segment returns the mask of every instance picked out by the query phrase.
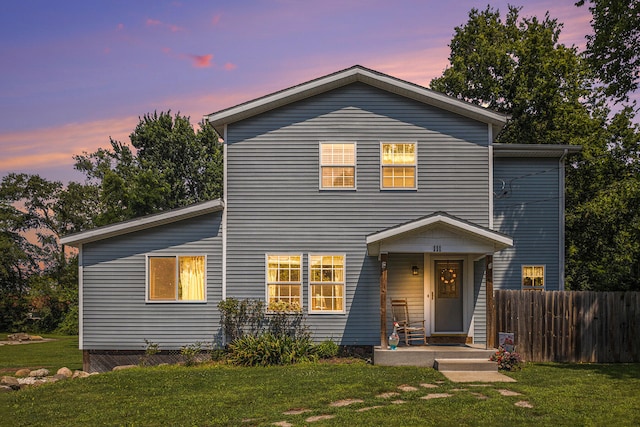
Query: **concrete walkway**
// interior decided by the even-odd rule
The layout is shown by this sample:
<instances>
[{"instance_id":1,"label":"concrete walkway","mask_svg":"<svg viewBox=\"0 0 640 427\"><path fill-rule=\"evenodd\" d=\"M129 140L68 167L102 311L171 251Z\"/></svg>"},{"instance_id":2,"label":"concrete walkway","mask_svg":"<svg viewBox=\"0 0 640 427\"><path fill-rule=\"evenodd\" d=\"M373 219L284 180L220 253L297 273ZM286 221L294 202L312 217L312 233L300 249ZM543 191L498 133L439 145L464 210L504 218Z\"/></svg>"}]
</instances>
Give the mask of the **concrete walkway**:
<instances>
[{"instance_id":1,"label":"concrete walkway","mask_svg":"<svg viewBox=\"0 0 640 427\"><path fill-rule=\"evenodd\" d=\"M448 379L453 382L460 383L481 382L485 383L504 382L516 382L516 380L498 372L486 371L438 371L441 373Z\"/></svg>"}]
</instances>

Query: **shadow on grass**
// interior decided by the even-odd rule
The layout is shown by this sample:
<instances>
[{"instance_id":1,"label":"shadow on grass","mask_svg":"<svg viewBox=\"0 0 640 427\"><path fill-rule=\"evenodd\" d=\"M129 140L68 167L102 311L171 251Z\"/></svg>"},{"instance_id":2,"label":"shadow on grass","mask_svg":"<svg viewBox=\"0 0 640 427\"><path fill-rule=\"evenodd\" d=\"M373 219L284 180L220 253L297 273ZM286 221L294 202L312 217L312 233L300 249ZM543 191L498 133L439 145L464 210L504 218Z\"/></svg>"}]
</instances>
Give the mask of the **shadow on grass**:
<instances>
[{"instance_id":1,"label":"shadow on grass","mask_svg":"<svg viewBox=\"0 0 640 427\"><path fill-rule=\"evenodd\" d=\"M640 363L627 363L607 364L585 363L578 364L574 363L537 363L537 365L551 368L558 371L571 372L577 374L595 374L605 376L611 379L622 380L637 380L640 376Z\"/></svg>"}]
</instances>

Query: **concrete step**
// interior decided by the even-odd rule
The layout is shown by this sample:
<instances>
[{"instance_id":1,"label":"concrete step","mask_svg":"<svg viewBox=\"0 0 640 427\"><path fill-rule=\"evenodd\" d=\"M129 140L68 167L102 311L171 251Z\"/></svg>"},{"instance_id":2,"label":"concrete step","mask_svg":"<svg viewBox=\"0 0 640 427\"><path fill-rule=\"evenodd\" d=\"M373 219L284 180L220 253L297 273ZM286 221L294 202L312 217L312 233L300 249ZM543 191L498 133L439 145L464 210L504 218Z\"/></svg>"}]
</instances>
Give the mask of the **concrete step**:
<instances>
[{"instance_id":1,"label":"concrete step","mask_svg":"<svg viewBox=\"0 0 640 427\"><path fill-rule=\"evenodd\" d=\"M479 372L498 371L497 363L484 358L439 358L435 359L434 368L439 371L472 371Z\"/></svg>"}]
</instances>

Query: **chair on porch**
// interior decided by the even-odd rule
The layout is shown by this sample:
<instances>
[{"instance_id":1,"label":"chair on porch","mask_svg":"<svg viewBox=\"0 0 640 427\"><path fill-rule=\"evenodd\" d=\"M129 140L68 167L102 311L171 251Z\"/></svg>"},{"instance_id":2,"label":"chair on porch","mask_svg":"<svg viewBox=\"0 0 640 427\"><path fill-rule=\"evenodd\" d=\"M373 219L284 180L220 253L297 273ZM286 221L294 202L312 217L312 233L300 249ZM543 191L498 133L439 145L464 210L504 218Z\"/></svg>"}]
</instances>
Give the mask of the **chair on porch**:
<instances>
[{"instance_id":1,"label":"chair on porch","mask_svg":"<svg viewBox=\"0 0 640 427\"><path fill-rule=\"evenodd\" d=\"M410 321L408 304L406 299L392 299L391 302L393 321L398 323L397 331L400 336L404 336L404 340L407 347L412 341L421 340L426 346L427 342L425 324L425 320L417 321Z\"/></svg>"}]
</instances>

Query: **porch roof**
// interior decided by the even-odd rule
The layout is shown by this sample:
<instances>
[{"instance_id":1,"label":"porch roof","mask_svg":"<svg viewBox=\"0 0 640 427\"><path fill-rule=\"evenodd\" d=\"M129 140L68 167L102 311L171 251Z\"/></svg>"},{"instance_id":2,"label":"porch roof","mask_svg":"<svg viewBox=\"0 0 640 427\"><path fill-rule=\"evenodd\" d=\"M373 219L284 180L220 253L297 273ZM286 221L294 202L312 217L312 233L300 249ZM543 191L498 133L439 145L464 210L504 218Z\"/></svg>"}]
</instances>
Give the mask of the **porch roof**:
<instances>
[{"instance_id":1,"label":"porch roof","mask_svg":"<svg viewBox=\"0 0 640 427\"><path fill-rule=\"evenodd\" d=\"M366 237L366 242L369 255L376 256L383 252L470 253L489 254L513 246L513 239L506 235L487 228L442 212L436 212L430 215L371 234Z\"/></svg>"}]
</instances>

